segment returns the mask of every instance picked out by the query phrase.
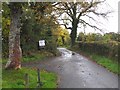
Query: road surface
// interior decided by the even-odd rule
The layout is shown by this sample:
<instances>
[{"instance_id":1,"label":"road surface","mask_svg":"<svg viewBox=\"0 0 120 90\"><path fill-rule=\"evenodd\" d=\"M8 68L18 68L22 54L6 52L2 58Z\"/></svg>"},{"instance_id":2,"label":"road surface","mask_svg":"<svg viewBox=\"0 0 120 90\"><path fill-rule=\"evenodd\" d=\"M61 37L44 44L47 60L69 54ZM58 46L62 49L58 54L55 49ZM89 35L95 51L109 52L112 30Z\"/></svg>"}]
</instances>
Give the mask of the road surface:
<instances>
[{"instance_id":1,"label":"road surface","mask_svg":"<svg viewBox=\"0 0 120 90\"><path fill-rule=\"evenodd\" d=\"M106 69L101 66L96 64L96 63L89 60L85 57L79 54L75 53L75 55L72 55L72 51L68 50L64 48L58 48L62 55L59 57L53 58L39 62L32 63L26 64L23 65L29 67L29 66L34 67L39 67L41 69L46 69L46 70L54 72L58 74L60 79L59 82L58 87L61 88L118 88L118 76L110 72Z\"/></svg>"}]
</instances>

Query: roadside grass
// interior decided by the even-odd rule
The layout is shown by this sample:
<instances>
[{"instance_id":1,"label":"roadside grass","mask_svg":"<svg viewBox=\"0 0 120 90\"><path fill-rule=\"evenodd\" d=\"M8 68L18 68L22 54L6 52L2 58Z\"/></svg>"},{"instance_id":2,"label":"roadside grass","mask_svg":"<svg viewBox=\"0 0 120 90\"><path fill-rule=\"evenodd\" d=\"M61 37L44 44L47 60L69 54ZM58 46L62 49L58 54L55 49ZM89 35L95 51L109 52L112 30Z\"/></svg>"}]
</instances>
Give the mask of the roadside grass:
<instances>
[{"instance_id":1,"label":"roadside grass","mask_svg":"<svg viewBox=\"0 0 120 90\"><path fill-rule=\"evenodd\" d=\"M22 62L27 62L36 61L40 60L38 61L43 60L46 58L54 56L52 53L46 51L42 51L42 52L33 53L33 54L29 56L25 56L22 58Z\"/></svg>"},{"instance_id":2,"label":"roadside grass","mask_svg":"<svg viewBox=\"0 0 120 90\"><path fill-rule=\"evenodd\" d=\"M89 55L93 61L97 61L95 62L103 66L109 70L110 71L117 74L120 74L120 73L118 69L118 62L116 62L106 57L95 54L90 55L89 53Z\"/></svg>"},{"instance_id":3,"label":"roadside grass","mask_svg":"<svg viewBox=\"0 0 120 90\"><path fill-rule=\"evenodd\" d=\"M29 88L36 88L37 86L37 79L38 75L37 77L37 72L36 68L27 68L23 67L22 69L18 70L4 70L3 68L2 73L2 77L3 75L2 80L2 88L25 88L25 79L24 81L25 77L25 73L28 73L29 77ZM42 83L43 83L42 88L57 88L57 75L53 73L48 72L44 70L41 70L40 73L40 79Z\"/></svg>"},{"instance_id":4,"label":"roadside grass","mask_svg":"<svg viewBox=\"0 0 120 90\"><path fill-rule=\"evenodd\" d=\"M114 60L108 58L104 56L99 55L95 53L91 53L86 51L80 50L78 52L78 48L73 47L75 48L69 48L71 47L67 48L73 51L77 52L88 58L90 58L90 60L94 61L98 64L104 67L110 71L116 74L120 74L120 72L119 67L120 69L118 62Z\"/></svg>"},{"instance_id":5,"label":"roadside grass","mask_svg":"<svg viewBox=\"0 0 120 90\"><path fill-rule=\"evenodd\" d=\"M52 53L46 51L42 51L42 52L33 53L32 55L27 56L23 56L22 58L22 62L27 62L36 61L40 61L46 59L44 58L48 58L54 56ZM9 59L4 59L4 57L2 60L2 64L6 64L8 60Z\"/></svg>"},{"instance_id":6,"label":"roadside grass","mask_svg":"<svg viewBox=\"0 0 120 90\"><path fill-rule=\"evenodd\" d=\"M0 67L0 88L1 90L2 82L2 64Z\"/></svg>"}]
</instances>

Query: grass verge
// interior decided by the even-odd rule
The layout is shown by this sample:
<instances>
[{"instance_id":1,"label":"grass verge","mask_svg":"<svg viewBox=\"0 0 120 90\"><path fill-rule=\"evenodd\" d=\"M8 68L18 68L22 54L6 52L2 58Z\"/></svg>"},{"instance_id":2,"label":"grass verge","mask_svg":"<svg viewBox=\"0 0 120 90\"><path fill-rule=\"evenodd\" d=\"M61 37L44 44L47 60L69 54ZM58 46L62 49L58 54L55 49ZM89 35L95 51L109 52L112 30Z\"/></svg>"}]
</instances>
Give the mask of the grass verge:
<instances>
[{"instance_id":1,"label":"grass verge","mask_svg":"<svg viewBox=\"0 0 120 90\"><path fill-rule=\"evenodd\" d=\"M22 62L27 62L36 61L40 61L45 59L46 58L53 57L54 56L53 53L47 52L48 51L44 51L40 52L32 53L32 55L27 56L23 56L22 58ZM2 62L2 64L6 64L8 60L9 59L4 59L3 57ZM0 60L0 62L1 62L1 61Z\"/></svg>"},{"instance_id":2,"label":"grass verge","mask_svg":"<svg viewBox=\"0 0 120 90\"><path fill-rule=\"evenodd\" d=\"M33 53L33 54L29 56L25 56L22 58L22 62L27 62L36 61L40 60L38 61L43 60L46 58L54 56L53 54L49 52L44 51L42 52Z\"/></svg>"},{"instance_id":3,"label":"grass verge","mask_svg":"<svg viewBox=\"0 0 120 90\"><path fill-rule=\"evenodd\" d=\"M77 49L75 48L71 48L73 49L69 48L70 50L78 52L84 56L88 58L93 61L94 61L98 64L104 67L110 71L116 74L120 74L120 72L118 68L119 66L118 67L118 62L108 58L104 56L98 55L94 53L92 53L85 51L79 50L79 52L77 47Z\"/></svg>"},{"instance_id":4,"label":"grass verge","mask_svg":"<svg viewBox=\"0 0 120 90\"><path fill-rule=\"evenodd\" d=\"M3 77L1 78L3 79L2 82L2 88L25 88L25 84L24 86L25 82L24 80L25 76L25 73L28 73L29 77L29 88L36 88L37 86L37 70L34 68L30 69L32 68L23 68L19 70L2 70L3 73L2 74ZM57 88L57 78L56 74L45 71L46 70L41 70L40 75L41 79L40 77L42 83L43 83L42 89L43 88Z\"/></svg>"},{"instance_id":5,"label":"grass verge","mask_svg":"<svg viewBox=\"0 0 120 90\"><path fill-rule=\"evenodd\" d=\"M97 63L103 66L109 70L110 71L114 73L119 74L118 65L118 63L104 56L102 56L95 54L88 54L91 59Z\"/></svg>"}]
</instances>

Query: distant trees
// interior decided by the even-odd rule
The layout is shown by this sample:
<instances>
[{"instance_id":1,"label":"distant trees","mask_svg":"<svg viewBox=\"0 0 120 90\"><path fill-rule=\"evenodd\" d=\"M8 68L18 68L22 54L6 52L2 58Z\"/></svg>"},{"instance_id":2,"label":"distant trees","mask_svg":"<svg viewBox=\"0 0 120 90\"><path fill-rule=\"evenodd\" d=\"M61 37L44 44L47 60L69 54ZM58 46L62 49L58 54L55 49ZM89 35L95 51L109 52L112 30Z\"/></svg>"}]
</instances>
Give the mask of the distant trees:
<instances>
[{"instance_id":1,"label":"distant trees","mask_svg":"<svg viewBox=\"0 0 120 90\"><path fill-rule=\"evenodd\" d=\"M80 32L77 38L77 41L83 41L84 42L86 38L84 33L82 32Z\"/></svg>"},{"instance_id":2,"label":"distant trees","mask_svg":"<svg viewBox=\"0 0 120 90\"><path fill-rule=\"evenodd\" d=\"M91 33L85 34L81 32L80 32L77 38L77 41L83 41L88 42L99 41L106 42L115 41L119 41L120 34L112 32L104 34L104 35L99 34L101 33Z\"/></svg>"},{"instance_id":3,"label":"distant trees","mask_svg":"<svg viewBox=\"0 0 120 90\"><path fill-rule=\"evenodd\" d=\"M62 27L59 27L55 30L53 30L53 34L54 38L56 38L57 47L58 46L62 46L69 45L70 44L70 40L69 31L68 33L67 29L63 29Z\"/></svg>"},{"instance_id":4,"label":"distant trees","mask_svg":"<svg viewBox=\"0 0 120 90\"><path fill-rule=\"evenodd\" d=\"M115 41L119 41L120 43L119 36L120 38L120 34L112 32L108 33L106 33L103 37L104 40L107 41L111 41L109 40Z\"/></svg>"}]
</instances>

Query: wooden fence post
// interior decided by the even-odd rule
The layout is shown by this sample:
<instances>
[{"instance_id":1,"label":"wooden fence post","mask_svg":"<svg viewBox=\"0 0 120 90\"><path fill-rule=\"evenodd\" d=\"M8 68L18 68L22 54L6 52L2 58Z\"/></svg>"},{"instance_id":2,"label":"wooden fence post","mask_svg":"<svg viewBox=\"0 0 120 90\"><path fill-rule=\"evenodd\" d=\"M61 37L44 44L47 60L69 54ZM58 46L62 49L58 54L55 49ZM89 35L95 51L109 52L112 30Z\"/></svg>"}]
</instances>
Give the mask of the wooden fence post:
<instances>
[{"instance_id":1,"label":"wooden fence post","mask_svg":"<svg viewBox=\"0 0 120 90\"><path fill-rule=\"evenodd\" d=\"M29 88L29 76L27 72L25 75L25 88Z\"/></svg>"},{"instance_id":2,"label":"wooden fence post","mask_svg":"<svg viewBox=\"0 0 120 90\"><path fill-rule=\"evenodd\" d=\"M38 85L37 87L40 88L42 83L40 81L40 69L38 67L37 71L38 75L38 83L37 81Z\"/></svg>"}]
</instances>

